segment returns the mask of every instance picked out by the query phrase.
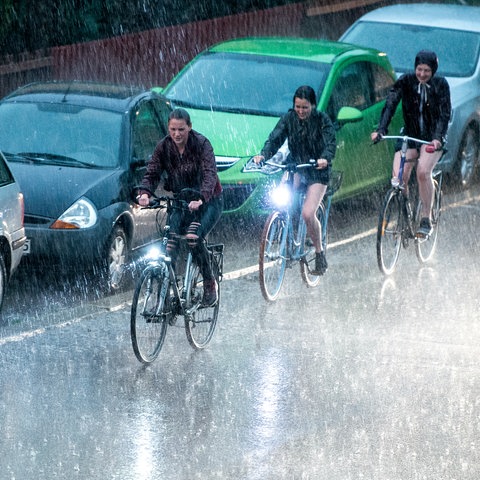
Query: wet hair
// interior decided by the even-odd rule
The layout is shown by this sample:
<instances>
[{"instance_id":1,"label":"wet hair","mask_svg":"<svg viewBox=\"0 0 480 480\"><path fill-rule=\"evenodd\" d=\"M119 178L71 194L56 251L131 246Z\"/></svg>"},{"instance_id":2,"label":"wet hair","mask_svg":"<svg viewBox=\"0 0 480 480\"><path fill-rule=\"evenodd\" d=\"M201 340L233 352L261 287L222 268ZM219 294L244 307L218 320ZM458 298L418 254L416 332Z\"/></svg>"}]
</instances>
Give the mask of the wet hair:
<instances>
[{"instance_id":1,"label":"wet hair","mask_svg":"<svg viewBox=\"0 0 480 480\"><path fill-rule=\"evenodd\" d=\"M309 85L305 85L297 88L293 97L293 104L295 104L295 98L305 99L306 100L311 104L315 106L317 105L316 95L315 92L312 87L308 86Z\"/></svg>"},{"instance_id":2,"label":"wet hair","mask_svg":"<svg viewBox=\"0 0 480 480\"><path fill-rule=\"evenodd\" d=\"M183 120L186 122L187 126L191 126L191 121L189 113L184 109L182 108L175 108L169 115L168 119L169 121L173 119L179 120Z\"/></svg>"},{"instance_id":3,"label":"wet hair","mask_svg":"<svg viewBox=\"0 0 480 480\"><path fill-rule=\"evenodd\" d=\"M422 50L417 53L415 60L415 69L418 65L423 64L428 65L432 71L432 76L435 74L438 68L438 59L436 53L432 51L428 50Z\"/></svg>"}]
</instances>

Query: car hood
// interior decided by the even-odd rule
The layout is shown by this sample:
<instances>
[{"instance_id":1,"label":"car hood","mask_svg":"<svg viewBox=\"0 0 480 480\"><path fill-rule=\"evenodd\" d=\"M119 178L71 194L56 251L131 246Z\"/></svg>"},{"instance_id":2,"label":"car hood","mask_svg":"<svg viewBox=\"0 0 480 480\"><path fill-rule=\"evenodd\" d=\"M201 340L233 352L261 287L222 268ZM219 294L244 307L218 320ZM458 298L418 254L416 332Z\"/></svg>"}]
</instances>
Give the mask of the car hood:
<instances>
[{"instance_id":1,"label":"car hood","mask_svg":"<svg viewBox=\"0 0 480 480\"><path fill-rule=\"evenodd\" d=\"M27 164L16 162L8 162L19 184L25 200L25 213L30 216L38 216L56 219L77 200L83 196L89 197L89 193L101 184L106 185L116 183L111 177L119 170L109 170L46 165ZM98 209L104 206L95 204Z\"/></svg>"},{"instance_id":2,"label":"car hood","mask_svg":"<svg viewBox=\"0 0 480 480\"><path fill-rule=\"evenodd\" d=\"M240 113L232 113L211 111L192 109L188 109L192 121L193 127L208 138L211 141L216 157L249 157L256 154L260 151L269 135L278 121L279 117L256 115Z\"/></svg>"}]
</instances>

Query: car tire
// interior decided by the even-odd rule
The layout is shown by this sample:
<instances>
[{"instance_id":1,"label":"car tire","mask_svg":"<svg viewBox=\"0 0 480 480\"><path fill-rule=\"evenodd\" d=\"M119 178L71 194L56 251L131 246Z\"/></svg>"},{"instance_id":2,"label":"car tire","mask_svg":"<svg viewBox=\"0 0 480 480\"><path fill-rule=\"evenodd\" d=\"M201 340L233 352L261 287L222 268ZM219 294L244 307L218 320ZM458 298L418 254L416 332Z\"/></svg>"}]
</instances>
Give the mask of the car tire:
<instances>
[{"instance_id":1,"label":"car tire","mask_svg":"<svg viewBox=\"0 0 480 480\"><path fill-rule=\"evenodd\" d=\"M8 279L5 261L3 252L0 251L0 311L1 311L3 304L7 286Z\"/></svg>"},{"instance_id":2,"label":"car tire","mask_svg":"<svg viewBox=\"0 0 480 480\"><path fill-rule=\"evenodd\" d=\"M474 125L469 125L466 130L463 136L455 165L454 178L457 185L463 189L467 189L475 182L480 152L478 127L477 129Z\"/></svg>"},{"instance_id":3,"label":"car tire","mask_svg":"<svg viewBox=\"0 0 480 480\"><path fill-rule=\"evenodd\" d=\"M121 288L124 275L124 268L127 262L129 246L127 235L123 227L117 224L112 231L107 244L105 262L105 271L109 290L117 290Z\"/></svg>"}]
</instances>

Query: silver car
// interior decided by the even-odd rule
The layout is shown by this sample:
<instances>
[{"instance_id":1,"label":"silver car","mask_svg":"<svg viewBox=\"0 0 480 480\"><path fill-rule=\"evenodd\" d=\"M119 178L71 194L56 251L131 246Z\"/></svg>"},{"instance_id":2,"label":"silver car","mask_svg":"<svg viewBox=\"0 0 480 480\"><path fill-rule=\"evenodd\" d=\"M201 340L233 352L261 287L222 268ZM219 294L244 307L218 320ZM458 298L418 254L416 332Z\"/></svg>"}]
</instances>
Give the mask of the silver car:
<instances>
[{"instance_id":1,"label":"silver car","mask_svg":"<svg viewBox=\"0 0 480 480\"><path fill-rule=\"evenodd\" d=\"M17 268L22 258L23 250L26 240L24 225L24 199L19 186L11 172L2 153L0 153L0 310L3 302L7 285L12 275Z\"/></svg>"},{"instance_id":2,"label":"silver car","mask_svg":"<svg viewBox=\"0 0 480 480\"><path fill-rule=\"evenodd\" d=\"M438 55L439 63L438 75L446 77L450 86L453 111L446 146L448 151L441 161L442 168L464 187L468 188L475 179L479 161L480 143L480 7L420 3L418 4L399 4L377 9L362 16L340 37L340 41L371 47L386 53L398 76L407 71L413 71L414 59L417 52L422 49L434 50Z\"/></svg>"}]
</instances>

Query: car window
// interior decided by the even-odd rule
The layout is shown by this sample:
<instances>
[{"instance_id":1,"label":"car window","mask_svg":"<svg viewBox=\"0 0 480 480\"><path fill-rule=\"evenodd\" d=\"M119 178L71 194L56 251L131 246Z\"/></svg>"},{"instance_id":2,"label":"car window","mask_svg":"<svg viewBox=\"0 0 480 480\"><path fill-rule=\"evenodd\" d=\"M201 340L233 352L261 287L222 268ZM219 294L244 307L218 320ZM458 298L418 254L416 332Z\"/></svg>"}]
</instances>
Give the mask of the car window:
<instances>
[{"instance_id":1,"label":"car window","mask_svg":"<svg viewBox=\"0 0 480 480\"><path fill-rule=\"evenodd\" d=\"M434 27L362 21L356 24L342 37L342 41L374 48L387 53L394 69L398 72L412 71L415 55L421 49L434 49L439 59L439 66L438 73L443 76L458 77L467 77L473 75L479 58L480 50L480 33Z\"/></svg>"},{"instance_id":2,"label":"car window","mask_svg":"<svg viewBox=\"0 0 480 480\"><path fill-rule=\"evenodd\" d=\"M167 90L164 94L177 104L189 107L247 113L258 113L266 115L279 116L292 107L293 95L299 85L311 85L319 94L323 89L326 78L331 67L323 63L260 55L209 53L201 56L185 70Z\"/></svg>"},{"instance_id":3,"label":"car window","mask_svg":"<svg viewBox=\"0 0 480 480\"><path fill-rule=\"evenodd\" d=\"M379 65L371 63L373 79L373 102L376 103L385 99L389 90L394 83L394 80L390 74L383 68Z\"/></svg>"},{"instance_id":4,"label":"car window","mask_svg":"<svg viewBox=\"0 0 480 480\"><path fill-rule=\"evenodd\" d=\"M160 122L153 104L149 101L145 101L138 106L135 112L133 123L133 157L138 160L147 160L152 154L159 140L166 135L166 120L162 123Z\"/></svg>"},{"instance_id":5,"label":"car window","mask_svg":"<svg viewBox=\"0 0 480 480\"><path fill-rule=\"evenodd\" d=\"M41 153L64 156L99 167L112 167L118 165L122 117L120 113L90 108L82 108L68 104L59 104L51 103L47 104L25 103L5 103L0 106L0 149L13 154L22 152Z\"/></svg>"},{"instance_id":6,"label":"car window","mask_svg":"<svg viewBox=\"0 0 480 480\"><path fill-rule=\"evenodd\" d=\"M355 62L345 67L341 72L335 83L327 108L327 112L334 122L340 109L344 106L354 107L363 110L372 105L373 101L372 96L372 84L371 67L369 62Z\"/></svg>"},{"instance_id":7,"label":"car window","mask_svg":"<svg viewBox=\"0 0 480 480\"><path fill-rule=\"evenodd\" d=\"M14 182L14 180L12 175L3 157L3 155L0 155L0 186L8 185L9 184Z\"/></svg>"}]
</instances>

